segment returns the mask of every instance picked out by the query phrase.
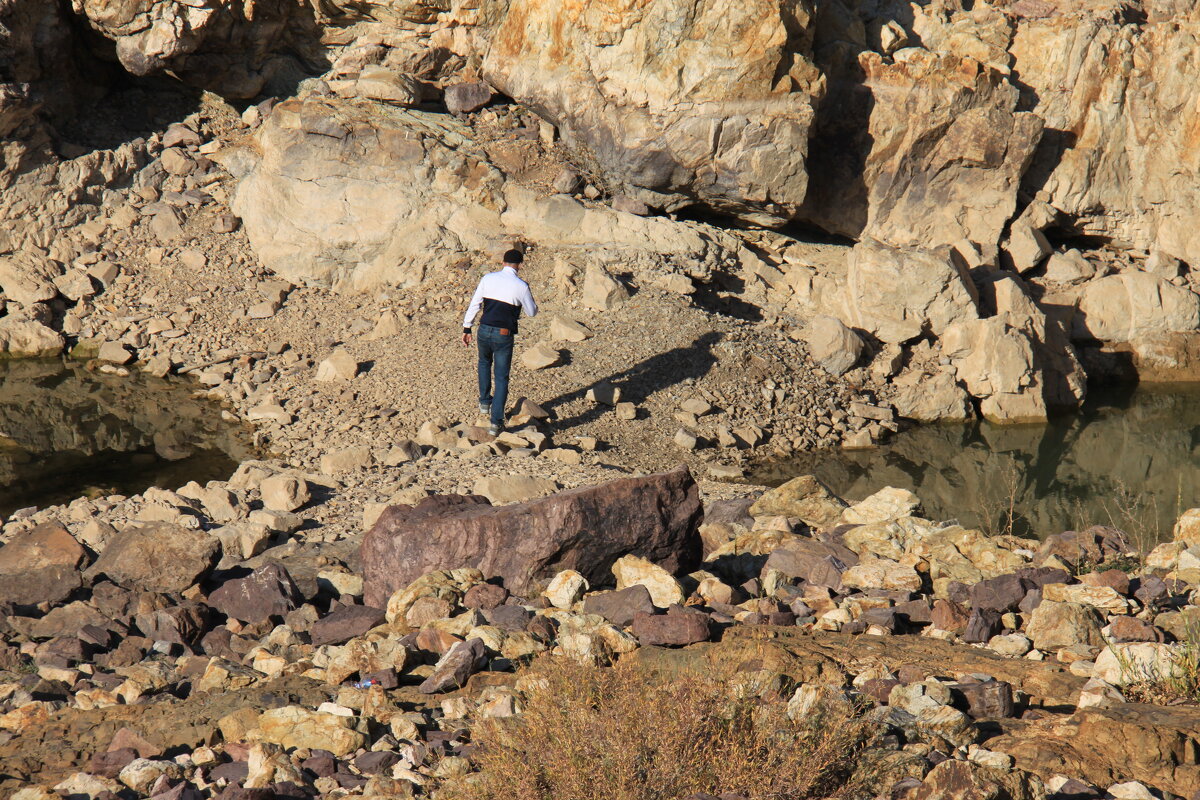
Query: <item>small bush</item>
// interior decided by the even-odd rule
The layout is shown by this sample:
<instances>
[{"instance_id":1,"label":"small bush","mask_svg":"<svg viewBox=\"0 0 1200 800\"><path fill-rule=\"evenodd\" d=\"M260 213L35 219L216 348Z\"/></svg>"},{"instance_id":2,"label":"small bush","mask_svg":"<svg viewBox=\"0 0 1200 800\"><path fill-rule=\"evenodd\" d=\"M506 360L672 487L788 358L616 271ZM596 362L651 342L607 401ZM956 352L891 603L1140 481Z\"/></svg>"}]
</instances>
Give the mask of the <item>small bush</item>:
<instances>
[{"instance_id":1,"label":"small bush","mask_svg":"<svg viewBox=\"0 0 1200 800\"><path fill-rule=\"evenodd\" d=\"M464 800L654 800L686 797L697 792L742 794L751 800L800 800L804 798L856 796L867 779L857 756L869 742L868 726L848 708L826 710L821 718L793 721L787 717L785 700L739 697L728 681L695 675L668 678L626 661L604 669L557 660L534 667L522 714L509 720L484 720L472 731L479 773L442 791L441 796Z\"/></svg>"}]
</instances>

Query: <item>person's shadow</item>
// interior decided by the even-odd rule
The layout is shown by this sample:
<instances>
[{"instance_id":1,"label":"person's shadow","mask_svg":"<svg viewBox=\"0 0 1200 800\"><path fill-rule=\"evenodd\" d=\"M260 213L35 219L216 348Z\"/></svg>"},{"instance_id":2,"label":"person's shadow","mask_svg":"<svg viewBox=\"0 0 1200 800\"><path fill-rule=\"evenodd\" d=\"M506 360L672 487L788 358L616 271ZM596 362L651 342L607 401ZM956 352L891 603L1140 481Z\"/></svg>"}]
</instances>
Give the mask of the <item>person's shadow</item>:
<instances>
[{"instance_id":1,"label":"person's shadow","mask_svg":"<svg viewBox=\"0 0 1200 800\"><path fill-rule=\"evenodd\" d=\"M708 331L688 346L675 348L647 359L633 366L546 402L542 406L557 417L556 409L585 398L588 391L597 385L608 383L621 389L621 400L640 404L655 392L690 379L696 380L708 373L718 360L711 350L724 334ZM599 403L594 403L581 413L556 420L554 429L564 430L593 421L612 409Z\"/></svg>"}]
</instances>

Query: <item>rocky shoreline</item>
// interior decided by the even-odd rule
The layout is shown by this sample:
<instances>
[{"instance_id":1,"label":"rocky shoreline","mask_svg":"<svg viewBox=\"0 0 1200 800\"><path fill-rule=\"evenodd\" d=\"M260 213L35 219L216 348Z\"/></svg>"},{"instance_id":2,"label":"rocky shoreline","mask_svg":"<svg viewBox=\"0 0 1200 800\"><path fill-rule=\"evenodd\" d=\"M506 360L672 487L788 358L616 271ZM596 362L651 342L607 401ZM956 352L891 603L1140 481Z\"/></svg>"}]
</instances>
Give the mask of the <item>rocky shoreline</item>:
<instances>
[{"instance_id":1,"label":"rocky shoreline","mask_svg":"<svg viewBox=\"0 0 1200 800\"><path fill-rule=\"evenodd\" d=\"M478 495L435 495L385 509L363 537L322 543L308 528L318 484L250 462L224 487L148 492L143 512L119 530L93 518L78 538L53 521L18 531L0 549L0 669L0 789L13 798L449 796L472 771L472 727L521 712L523 665L546 657L594 666L627 660L723 675L801 717L829 704L857 707L881 737L864 760L889 765L870 785L875 796L924 798L1003 785L1011 797L1188 797L1200 788L1200 772L1191 760L1200 698L1162 695L1172 674L1183 675L1193 635L1198 511L1183 515L1173 541L1159 546L1135 567L1121 531L1101 527L1032 541L921 520L916 496L890 488L850 506L806 476L765 492L739 486L737 498L704 500L686 467L500 506Z\"/></svg>"}]
</instances>

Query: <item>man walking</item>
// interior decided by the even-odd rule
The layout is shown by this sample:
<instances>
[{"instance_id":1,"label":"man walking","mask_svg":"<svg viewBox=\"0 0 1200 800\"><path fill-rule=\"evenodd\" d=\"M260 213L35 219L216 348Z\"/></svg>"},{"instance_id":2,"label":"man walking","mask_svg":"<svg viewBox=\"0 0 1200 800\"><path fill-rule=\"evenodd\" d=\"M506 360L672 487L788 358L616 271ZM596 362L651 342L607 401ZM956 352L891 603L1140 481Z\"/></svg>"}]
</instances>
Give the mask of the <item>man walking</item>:
<instances>
[{"instance_id":1,"label":"man walking","mask_svg":"<svg viewBox=\"0 0 1200 800\"><path fill-rule=\"evenodd\" d=\"M478 341L479 411L490 416L489 433L494 436L499 434L503 428L514 339L518 329L518 318L522 310L530 317L536 316L538 309L527 283L516 275L524 258L520 251L512 249L505 252L501 269L482 276L464 319L462 341L465 347L471 345L473 320L482 306ZM492 391L493 369L495 382L494 395Z\"/></svg>"}]
</instances>

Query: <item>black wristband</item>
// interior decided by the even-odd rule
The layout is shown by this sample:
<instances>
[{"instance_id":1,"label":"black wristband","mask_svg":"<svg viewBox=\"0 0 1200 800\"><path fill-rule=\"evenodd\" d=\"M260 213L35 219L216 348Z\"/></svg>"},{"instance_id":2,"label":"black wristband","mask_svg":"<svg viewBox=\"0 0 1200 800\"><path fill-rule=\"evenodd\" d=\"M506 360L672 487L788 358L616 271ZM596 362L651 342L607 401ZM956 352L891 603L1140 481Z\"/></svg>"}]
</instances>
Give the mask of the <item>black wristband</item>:
<instances>
[{"instance_id":1,"label":"black wristband","mask_svg":"<svg viewBox=\"0 0 1200 800\"><path fill-rule=\"evenodd\" d=\"M464 325L464 335L470 335L472 331L472 327L465 327Z\"/></svg>"}]
</instances>

